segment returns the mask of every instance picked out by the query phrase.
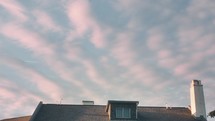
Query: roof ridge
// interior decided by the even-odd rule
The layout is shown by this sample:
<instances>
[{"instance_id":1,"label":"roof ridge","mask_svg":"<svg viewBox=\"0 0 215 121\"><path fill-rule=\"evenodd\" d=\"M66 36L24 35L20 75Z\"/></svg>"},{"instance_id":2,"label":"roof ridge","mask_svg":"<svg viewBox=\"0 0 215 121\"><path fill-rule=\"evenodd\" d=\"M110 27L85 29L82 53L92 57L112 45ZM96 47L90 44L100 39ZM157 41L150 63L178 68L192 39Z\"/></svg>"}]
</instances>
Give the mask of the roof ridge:
<instances>
[{"instance_id":1,"label":"roof ridge","mask_svg":"<svg viewBox=\"0 0 215 121\"><path fill-rule=\"evenodd\" d=\"M92 105L88 105L78 104L42 104L45 105L50 105L63 106L107 106L105 105L94 105L96 104Z\"/></svg>"},{"instance_id":2,"label":"roof ridge","mask_svg":"<svg viewBox=\"0 0 215 121\"><path fill-rule=\"evenodd\" d=\"M95 105L90 105L76 104L51 104L47 103L49 104L44 104L42 105L47 105L60 106L106 106L108 105L104 105L100 104L102 105L96 104L97 105L93 104ZM166 106L147 106L141 105L136 107L140 107L143 108L141 107L150 108L166 108ZM188 109L188 107L178 106L169 106L172 108L183 108Z\"/></svg>"},{"instance_id":3,"label":"roof ridge","mask_svg":"<svg viewBox=\"0 0 215 121\"><path fill-rule=\"evenodd\" d=\"M137 107L144 108L166 108L165 106L139 106ZM188 107L184 107L176 106L172 106L167 108L171 108L178 108L189 109Z\"/></svg>"}]
</instances>

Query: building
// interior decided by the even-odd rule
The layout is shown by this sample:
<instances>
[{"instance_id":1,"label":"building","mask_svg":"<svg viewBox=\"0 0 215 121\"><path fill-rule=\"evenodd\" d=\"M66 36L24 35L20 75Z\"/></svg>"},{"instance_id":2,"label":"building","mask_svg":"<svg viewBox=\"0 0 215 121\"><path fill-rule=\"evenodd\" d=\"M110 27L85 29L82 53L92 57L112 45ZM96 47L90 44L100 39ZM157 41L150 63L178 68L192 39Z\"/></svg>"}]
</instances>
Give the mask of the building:
<instances>
[{"instance_id":1,"label":"building","mask_svg":"<svg viewBox=\"0 0 215 121\"><path fill-rule=\"evenodd\" d=\"M191 107L154 107L138 106L139 102L137 101L127 101L113 100L109 100L106 105L94 105L94 101L83 101L83 105L75 105L53 104L44 104L40 102L37 107L30 119L30 121L206 121L205 100L204 102L203 86L200 80L192 80L190 91L191 103Z\"/></svg>"}]
</instances>

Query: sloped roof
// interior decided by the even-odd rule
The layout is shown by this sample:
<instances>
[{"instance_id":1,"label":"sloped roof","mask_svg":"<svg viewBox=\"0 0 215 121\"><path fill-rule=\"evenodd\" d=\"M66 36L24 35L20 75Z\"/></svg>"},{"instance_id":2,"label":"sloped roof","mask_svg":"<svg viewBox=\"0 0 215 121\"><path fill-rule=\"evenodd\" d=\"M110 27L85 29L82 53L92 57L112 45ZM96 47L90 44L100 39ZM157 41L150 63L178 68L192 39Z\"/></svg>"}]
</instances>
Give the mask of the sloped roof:
<instances>
[{"instance_id":1,"label":"sloped roof","mask_svg":"<svg viewBox=\"0 0 215 121\"><path fill-rule=\"evenodd\" d=\"M36 118L32 121L108 121L108 115L105 111L105 106L93 105L63 105L47 104L43 104L35 117Z\"/></svg>"},{"instance_id":2,"label":"sloped roof","mask_svg":"<svg viewBox=\"0 0 215 121\"><path fill-rule=\"evenodd\" d=\"M109 121L107 112L105 112L106 106L104 105L67 105L47 104L42 104L42 105L32 121ZM164 107L142 107L138 106L138 121L197 121L199 120L193 118L189 109L188 108L180 107L172 107L171 109L167 109Z\"/></svg>"},{"instance_id":3,"label":"sloped roof","mask_svg":"<svg viewBox=\"0 0 215 121\"><path fill-rule=\"evenodd\" d=\"M184 107L174 107L167 109L165 108L167 107L138 107L138 118L140 118L140 121L200 121L196 119L192 116L191 117L191 113L189 109Z\"/></svg>"},{"instance_id":4,"label":"sloped roof","mask_svg":"<svg viewBox=\"0 0 215 121\"><path fill-rule=\"evenodd\" d=\"M1 121L29 121L31 117L32 116L22 116L24 117L19 117L7 119L0 120Z\"/></svg>"}]
</instances>

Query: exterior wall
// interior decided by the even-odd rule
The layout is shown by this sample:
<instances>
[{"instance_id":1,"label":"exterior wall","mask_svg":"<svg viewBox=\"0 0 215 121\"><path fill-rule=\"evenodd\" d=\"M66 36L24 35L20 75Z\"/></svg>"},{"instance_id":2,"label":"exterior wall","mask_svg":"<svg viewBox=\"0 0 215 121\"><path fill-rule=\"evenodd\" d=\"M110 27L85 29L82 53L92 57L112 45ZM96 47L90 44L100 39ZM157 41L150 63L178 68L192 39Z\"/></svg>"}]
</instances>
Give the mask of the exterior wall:
<instances>
[{"instance_id":1,"label":"exterior wall","mask_svg":"<svg viewBox=\"0 0 215 121\"><path fill-rule=\"evenodd\" d=\"M127 104L123 103L125 104L121 104L115 103L117 104L113 103L115 104L111 104L111 109L110 107L111 112L110 113L111 121L119 121L117 120L124 121L122 120L129 121L133 121L137 119L136 108L136 104ZM116 118L116 108L118 107L127 107L131 109L131 118Z\"/></svg>"},{"instance_id":2,"label":"exterior wall","mask_svg":"<svg viewBox=\"0 0 215 121\"><path fill-rule=\"evenodd\" d=\"M111 111L112 109L110 104L109 107L108 114L110 120L111 118Z\"/></svg>"},{"instance_id":3,"label":"exterior wall","mask_svg":"<svg viewBox=\"0 0 215 121\"><path fill-rule=\"evenodd\" d=\"M207 118L206 115L205 103L203 89L203 84L202 86L201 81L197 80L193 80L191 84L190 90L191 102L191 111L192 115L196 116L194 117L199 117L203 116L206 119Z\"/></svg>"}]
</instances>

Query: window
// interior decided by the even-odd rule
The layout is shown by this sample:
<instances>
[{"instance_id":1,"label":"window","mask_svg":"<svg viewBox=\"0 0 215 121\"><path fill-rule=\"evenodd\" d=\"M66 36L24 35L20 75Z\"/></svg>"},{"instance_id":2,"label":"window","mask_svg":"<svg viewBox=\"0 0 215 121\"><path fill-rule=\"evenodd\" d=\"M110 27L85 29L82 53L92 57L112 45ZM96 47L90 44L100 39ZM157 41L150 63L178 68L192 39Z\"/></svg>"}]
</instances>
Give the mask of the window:
<instances>
[{"instance_id":1,"label":"window","mask_svg":"<svg viewBox=\"0 0 215 121\"><path fill-rule=\"evenodd\" d=\"M131 118L131 109L127 107L117 107L116 110L116 118Z\"/></svg>"}]
</instances>

